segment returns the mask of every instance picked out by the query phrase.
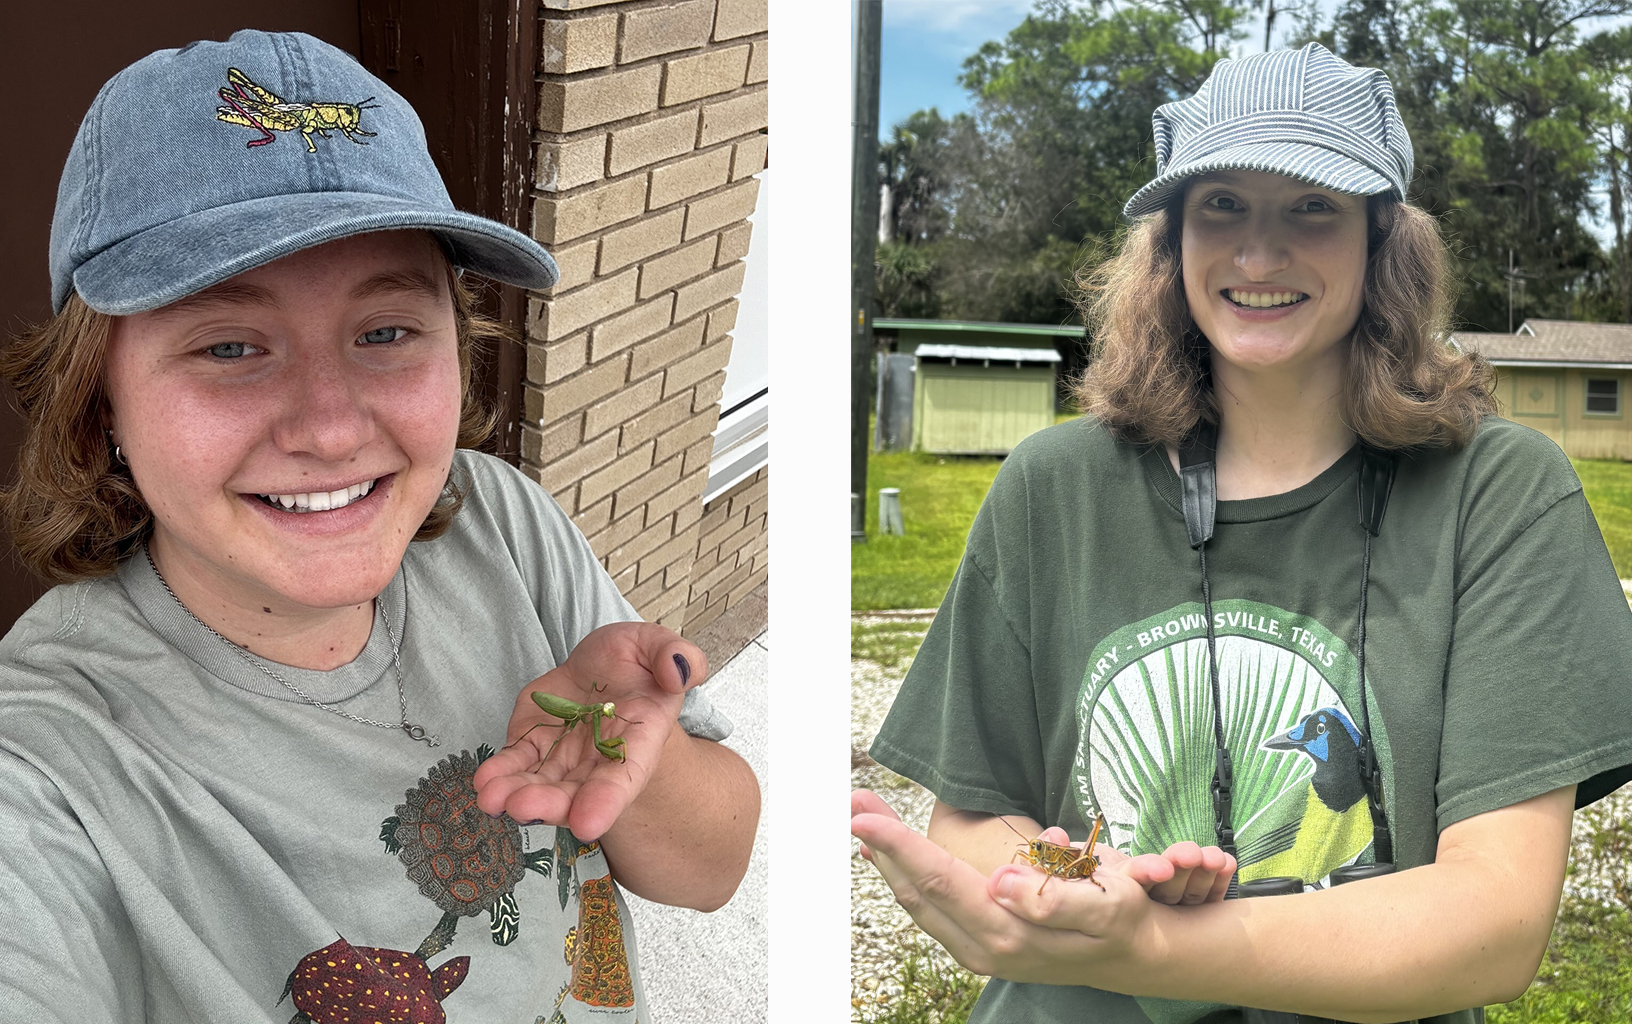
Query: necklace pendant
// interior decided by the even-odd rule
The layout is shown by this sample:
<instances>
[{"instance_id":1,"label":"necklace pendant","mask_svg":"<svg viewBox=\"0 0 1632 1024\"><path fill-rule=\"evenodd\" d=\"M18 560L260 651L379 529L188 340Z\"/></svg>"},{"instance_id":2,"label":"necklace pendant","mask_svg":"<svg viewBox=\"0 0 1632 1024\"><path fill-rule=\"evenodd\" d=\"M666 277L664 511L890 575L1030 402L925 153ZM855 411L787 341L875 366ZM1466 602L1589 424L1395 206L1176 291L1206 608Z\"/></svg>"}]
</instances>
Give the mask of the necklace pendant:
<instances>
[{"instance_id":1,"label":"necklace pendant","mask_svg":"<svg viewBox=\"0 0 1632 1024\"><path fill-rule=\"evenodd\" d=\"M413 740L423 742L432 747L439 746L439 741L434 735L429 735L423 727L404 722L402 726L403 731Z\"/></svg>"}]
</instances>

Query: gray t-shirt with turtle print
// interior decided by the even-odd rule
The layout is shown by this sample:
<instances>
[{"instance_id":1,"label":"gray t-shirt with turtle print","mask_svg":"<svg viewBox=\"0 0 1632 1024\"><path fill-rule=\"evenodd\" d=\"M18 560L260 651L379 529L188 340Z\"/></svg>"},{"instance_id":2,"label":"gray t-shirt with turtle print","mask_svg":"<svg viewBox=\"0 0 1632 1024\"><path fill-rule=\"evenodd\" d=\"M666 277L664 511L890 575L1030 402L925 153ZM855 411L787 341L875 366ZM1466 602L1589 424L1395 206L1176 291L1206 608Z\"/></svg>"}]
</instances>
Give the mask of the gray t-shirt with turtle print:
<instances>
[{"instance_id":1,"label":"gray t-shirt with turtle print","mask_svg":"<svg viewBox=\"0 0 1632 1024\"><path fill-rule=\"evenodd\" d=\"M476 807L469 776L504 735L519 688L562 661L585 634L604 623L637 619L579 532L542 490L499 459L460 451L453 470L468 482L465 505L444 537L412 544L378 604L392 631L377 627L355 661L328 672L264 664L317 700L382 723L401 720L390 632L397 635L409 717L441 741L434 750L397 730L369 727L313 707L205 629L171 598L144 556L129 557L113 577L56 587L28 610L0 646L0 1020L118 1022L350 1020L629 1023L646 1018L631 920L597 843L582 843L566 829L490 819ZM692 690L680 722L693 735L720 740L731 725Z\"/></svg>"}]
</instances>

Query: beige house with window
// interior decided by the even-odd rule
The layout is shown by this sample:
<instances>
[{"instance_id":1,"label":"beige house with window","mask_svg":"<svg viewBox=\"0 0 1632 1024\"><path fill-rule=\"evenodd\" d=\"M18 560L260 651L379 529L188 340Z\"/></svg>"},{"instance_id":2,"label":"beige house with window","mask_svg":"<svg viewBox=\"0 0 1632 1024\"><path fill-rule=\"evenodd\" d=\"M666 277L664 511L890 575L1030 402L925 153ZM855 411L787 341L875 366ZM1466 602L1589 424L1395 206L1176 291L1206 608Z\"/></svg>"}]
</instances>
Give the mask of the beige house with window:
<instances>
[{"instance_id":1,"label":"beige house with window","mask_svg":"<svg viewBox=\"0 0 1632 1024\"><path fill-rule=\"evenodd\" d=\"M1462 348L1482 353L1498 372L1497 396L1502 415L1543 432L1573 458L1632 460L1632 417L1627 414L1627 389L1632 380L1632 325L1529 319L1513 334L1457 332L1452 337Z\"/></svg>"}]
</instances>

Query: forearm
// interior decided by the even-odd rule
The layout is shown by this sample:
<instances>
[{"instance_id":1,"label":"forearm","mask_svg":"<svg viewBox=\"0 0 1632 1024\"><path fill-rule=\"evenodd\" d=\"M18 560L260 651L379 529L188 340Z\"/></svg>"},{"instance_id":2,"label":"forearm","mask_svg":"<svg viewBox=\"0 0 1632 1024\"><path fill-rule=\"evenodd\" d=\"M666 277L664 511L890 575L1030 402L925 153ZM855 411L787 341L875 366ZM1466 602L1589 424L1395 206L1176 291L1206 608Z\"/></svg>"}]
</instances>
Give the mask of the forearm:
<instances>
[{"instance_id":1,"label":"forearm","mask_svg":"<svg viewBox=\"0 0 1632 1024\"><path fill-rule=\"evenodd\" d=\"M1025 816L1010 815L1001 818L989 814L960 810L937 800L926 830L927 837L956 857L988 875L998 867L1013 861L1016 852L1029 840L1043 831L1043 827Z\"/></svg>"},{"instance_id":2,"label":"forearm","mask_svg":"<svg viewBox=\"0 0 1632 1024\"><path fill-rule=\"evenodd\" d=\"M1146 932L1131 962L1096 968L1086 982L1120 992L1223 1002L1364 1022L1397 1021L1515 999L1533 977L1557 907L1557 889L1544 905L1510 898L1521 882L1500 865L1452 860L1320 892L1256 900L1235 900L1194 908L1153 907Z\"/></svg>"},{"instance_id":3,"label":"forearm","mask_svg":"<svg viewBox=\"0 0 1632 1024\"><path fill-rule=\"evenodd\" d=\"M1006 873L989 878L994 895L1013 917L992 917L967 886L947 890L950 869L904 844L885 844L899 877L891 880L908 911L937 909L937 935L970 970L1014 981L1095 987L1130 994L1250 1006L1358 1021L1396 1021L1511 1000L1533 979L1556 914L1566 861L1574 786L1564 788L1446 827L1432 865L1314 893L1173 907L1171 899L1158 900L1136 868L1148 855L1108 865L1109 900L1087 887L1064 884L1037 891ZM995 856L1007 827L996 819L937 804L929 836L970 875L1007 862ZM1149 900L1125 886L1138 881Z\"/></svg>"},{"instance_id":4,"label":"forearm","mask_svg":"<svg viewBox=\"0 0 1632 1024\"><path fill-rule=\"evenodd\" d=\"M664 744L662 756L645 787L600 840L618 884L646 899L712 912L730 900L747 869L760 811L758 780L740 756L716 742L691 737L676 726Z\"/></svg>"},{"instance_id":5,"label":"forearm","mask_svg":"<svg viewBox=\"0 0 1632 1024\"><path fill-rule=\"evenodd\" d=\"M1396 1021L1517 999L1534 977L1557 913L1567 855L1574 786L1569 786L1458 823L1444 830L1434 864L1314 893L1227 902L1194 908L1154 907L1123 966L1094 972L1086 982L1128 993L1211 1000L1367 1022Z\"/></svg>"}]
</instances>

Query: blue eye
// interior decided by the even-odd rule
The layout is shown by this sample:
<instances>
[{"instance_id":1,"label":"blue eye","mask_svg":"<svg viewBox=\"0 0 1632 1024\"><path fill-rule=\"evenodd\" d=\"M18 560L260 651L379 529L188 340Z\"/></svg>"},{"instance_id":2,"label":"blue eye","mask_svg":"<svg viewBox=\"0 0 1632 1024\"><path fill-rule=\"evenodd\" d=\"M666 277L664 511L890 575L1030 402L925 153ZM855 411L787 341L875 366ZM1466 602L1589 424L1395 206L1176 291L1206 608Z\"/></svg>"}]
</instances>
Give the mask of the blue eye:
<instances>
[{"instance_id":1,"label":"blue eye","mask_svg":"<svg viewBox=\"0 0 1632 1024\"><path fill-rule=\"evenodd\" d=\"M359 340L364 343L372 345L387 344L398 341L408 333L406 329L398 327L385 327L372 330L360 336Z\"/></svg>"},{"instance_id":2,"label":"blue eye","mask_svg":"<svg viewBox=\"0 0 1632 1024\"><path fill-rule=\"evenodd\" d=\"M1327 202L1317 199L1309 199L1303 204L1307 212L1317 213L1332 212L1333 208Z\"/></svg>"},{"instance_id":3,"label":"blue eye","mask_svg":"<svg viewBox=\"0 0 1632 1024\"><path fill-rule=\"evenodd\" d=\"M247 343L239 342L223 342L208 347L205 351L213 357L225 360L237 359L245 355L250 347Z\"/></svg>"}]
</instances>

